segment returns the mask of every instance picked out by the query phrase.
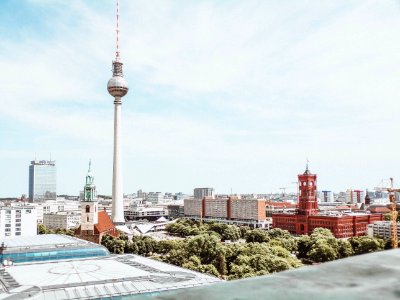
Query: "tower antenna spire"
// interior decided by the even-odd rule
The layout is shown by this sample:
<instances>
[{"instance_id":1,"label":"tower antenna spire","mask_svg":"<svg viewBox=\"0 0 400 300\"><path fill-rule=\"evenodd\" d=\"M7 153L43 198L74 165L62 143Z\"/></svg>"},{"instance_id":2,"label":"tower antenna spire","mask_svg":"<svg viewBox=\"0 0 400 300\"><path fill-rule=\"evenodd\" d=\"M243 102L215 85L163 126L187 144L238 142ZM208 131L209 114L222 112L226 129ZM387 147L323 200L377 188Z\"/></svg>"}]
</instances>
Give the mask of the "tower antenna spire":
<instances>
[{"instance_id":1,"label":"tower antenna spire","mask_svg":"<svg viewBox=\"0 0 400 300\"><path fill-rule=\"evenodd\" d=\"M116 59L118 62L120 58L119 43L119 0L116 0Z\"/></svg>"}]
</instances>

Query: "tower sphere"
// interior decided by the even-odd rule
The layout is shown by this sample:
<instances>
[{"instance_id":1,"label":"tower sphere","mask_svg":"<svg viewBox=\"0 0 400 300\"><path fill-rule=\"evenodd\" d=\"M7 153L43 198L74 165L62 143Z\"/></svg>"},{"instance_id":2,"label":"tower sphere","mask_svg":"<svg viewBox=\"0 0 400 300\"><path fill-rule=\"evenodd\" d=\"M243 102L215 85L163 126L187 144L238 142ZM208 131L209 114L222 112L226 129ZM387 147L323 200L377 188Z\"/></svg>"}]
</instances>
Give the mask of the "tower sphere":
<instances>
[{"instance_id":1,"label":"tower sphere","mask_svg":"<svg viewBox=\"0 0 400 300\"><path fill-rule=\"evenodd\" d=\"M123 77L119 76L114 76L108 81L107 88L109 93L114 97L122 97L126 95L128 91L128 84L126 80Z\"/></svg>"}]
</instances>

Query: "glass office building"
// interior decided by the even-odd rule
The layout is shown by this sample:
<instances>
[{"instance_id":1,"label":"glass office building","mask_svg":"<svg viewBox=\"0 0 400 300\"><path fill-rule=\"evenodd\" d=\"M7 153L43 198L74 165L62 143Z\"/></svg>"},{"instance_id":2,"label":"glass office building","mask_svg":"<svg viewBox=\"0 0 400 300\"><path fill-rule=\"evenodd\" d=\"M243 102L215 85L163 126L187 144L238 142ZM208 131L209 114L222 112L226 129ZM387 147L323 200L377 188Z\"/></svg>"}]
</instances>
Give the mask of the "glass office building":
<instances>
[{"instance_id":1,"label":"glass office building","mask_svg":"<svg viewBox=\"0 0 400 300\"><path fill-rule=\"evenodd\" d=\"M29 198L31 202L34 202L48 200L56 200L56 168L55 161L49 161L43 160L39 161L34 159L29 167Z\"/></svg>"}]
</instances>

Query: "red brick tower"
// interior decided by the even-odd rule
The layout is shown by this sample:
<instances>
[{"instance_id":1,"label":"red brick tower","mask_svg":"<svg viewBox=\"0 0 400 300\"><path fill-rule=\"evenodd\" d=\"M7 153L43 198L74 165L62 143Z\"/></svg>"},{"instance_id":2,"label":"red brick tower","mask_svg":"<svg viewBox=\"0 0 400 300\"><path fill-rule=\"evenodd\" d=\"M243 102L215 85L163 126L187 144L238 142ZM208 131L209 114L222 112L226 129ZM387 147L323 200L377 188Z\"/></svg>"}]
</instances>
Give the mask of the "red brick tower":
<instances>
[{"instance_id":1,"label":"red brick tower","mask_svg":"<svg viewBox=\"0 0 400 300\"><path fill-rule=\"evenodd\" d=\"M299 192L299 196L297 214L297 221L295 227L296 234L308 234L309 230L309 217L318 213L318 208L316 192L316 174L311 174L308 168L308 163L306 169L303 174L298 174Z\"/></svg>"},{"instance_id":2,"label":"red brick tower","mask_svg":"<svg viewBox=\"0 0 400 300\"><path fill-rule=\"evenodd\" d=\"M308 216L317 214L318 210L317 198L316 191L317 186L316 185L316 181L317 175L310 172L308 168L308 163L306 169L303 174L298 175L299 189L299 196L298 215L304 215Z\"/></svg>"}]
</instances>

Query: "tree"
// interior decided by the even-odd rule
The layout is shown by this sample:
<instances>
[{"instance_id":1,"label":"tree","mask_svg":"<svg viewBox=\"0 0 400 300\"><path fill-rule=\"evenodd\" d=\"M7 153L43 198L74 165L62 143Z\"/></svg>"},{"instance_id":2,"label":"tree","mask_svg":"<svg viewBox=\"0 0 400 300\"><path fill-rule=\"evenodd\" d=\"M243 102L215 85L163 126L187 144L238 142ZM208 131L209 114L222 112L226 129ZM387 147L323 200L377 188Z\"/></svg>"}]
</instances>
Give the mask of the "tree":
<instances>
[{"instance_id":1,"label":"tree","mask_svg":"<svg viewBox=\"0 0 400 300\"><path fill-rule=\"evenodd\" d=\"M316 262L323 262L330 261L334 260L338 258L338 249L334 247L332 247L326 239L322 239L315 241L312 245L310 251L307 253L307 257L312 260Z\"/></svg>"},{"instance_id":2,"label":"tree","mask_svg":"<svg viewBox=\"0 0 400 300\"><path fill-rule=\"evenodd\" d=\"M185 247L188 253L198 256L201 260L203 264L208 264L212 262L216 256L217 252L217 248L220 242L220 238L219 238L214 235L204 234L189 238Z\"/></svg>"},{"instance_id":3,"label":"tree","mask_svg":"<svg viewBox=\"0 0 400 300\"><path fill-rule=\"evenodd\" d=\"M322 262L334 260L340 257L339 254L339 245L338 241L334 236L330 230L325 228L315 228L310 236L301 236L298 241L298 258L307 258L313 261L318 262Z\"/></svg>"},{"instance_id":4,"label":"tree","mask_svg":"<svg viewBox=\"0 0 400 300\"><path fill-rule=\"evenodd\" d=\"M101 245L105 246L112 254L113 252L113 247L114 237L111 236L106 234L106 235L103 236L101 241Z\"/></svg>"},{"instance_id":5,"label":"tree","mask_svg":"<svg viewBox=\"0 0 400 300\"><path fill-rule=\"evenodd\" d=\"M46 234L47 232L46 226L43 224L39 224L38 227L38 234Z\"/></svg>"},{"instance_id":6,"label":"tree","mask_svg":"<svg viewBox=\"0 0 400 300\"><path fill-rule=\"evenodd\" d=\"M218 276L220 275L214 265L210 264L205 264L207 265L202 264L200 259L197 256L193 255L188 260L188 261L183 264L182 267L196 271L209 274L211 275Z\"/></svg>"},{"instance_id":7,"label":"tree","mask_svg":"<svg viewBox=\"0 0 400 300\"><path fill-rule=\"evenodd\" d=\"M354 255L354 252L352 247L349 241L347 240L339 240L338 242L339 248L338 250L339 254L339 258L343 258L348 257Z\"/></svg>"},{"instance_id":8,"label":"tree","mask_svg":"<svg viewBox=\"0 0 400 300\"><path fill-rule=\"evenodd\" d=\"M270 240L270 239L265 231L260 229L253 229L255 230L251 230L246 233L245 238L247 243L256 242L260 243L267 242Z\"/></svg>"},{"instance_id":9,"label":"tree","mask_svg":"<svg viewBox=\"0 0 400 300\"><path fill-rule=\"evenodd\" d=\"M231 225L227 225L221 234L222 238L222 240L228 240L235 241L239 239L240 237L240 230L236 227L238 226Z\"/></svg>"},{"instance_id":10,"label":"tree","mask_svg":"<svg viewBox=\"0 0 400 300\"><path fill-rule=\"evenodd\" d=\"M349 239L349 241L353 249L353 250L356 255L373 252L383 250L385 246L385 242L381 239L369 237L367 236L361 236L357 237L353 237Z\"/></svg>"},{"instance_id":11,"label":"tree","mask_svg":"<svg viewBox=\"0 0 400 300\"><path fill-rule=\"evenodd\" d=\"M297 242L298 248L298 257L301 258L307 258L307 254L311 249L311 240L310 236L306 235L301 235Z\"/></svg>"},{"instance_id":12,"label":"tree","mask_svg":"<svg viewBox=\"0 0 400 300\"><path fill-rule=\"evenodd\" d=\"M125 241L120 239L114 239L112 244L113 252L113 253L118 254L122 254L124 253L125 245Z\"/></svg>"},{"instance_id":13,"label":"tree","mask_svg":"<svg viewBox=\"0 0 400 300\"><path fill-rule=\"evenodd\" d=\"M240 226L239 228L240 232L240 236L241 238L245 238L246 233L251 230L250 227L245 225L246 226Z\"/></svg>"},{"instance_id":14,"label":"tree","mask_svg":"<svg viewBox=\"0 0 400 300\"><path fill-rule=\"evenodd\" d=\"M133 236L132 239L132 249L135 249L137 246L137 254L145 256L149 256L153 254L157 248L157 241L151 237L147 236Z\"/></svg>"}]
</instances>

